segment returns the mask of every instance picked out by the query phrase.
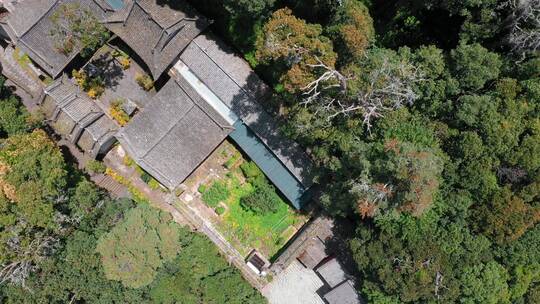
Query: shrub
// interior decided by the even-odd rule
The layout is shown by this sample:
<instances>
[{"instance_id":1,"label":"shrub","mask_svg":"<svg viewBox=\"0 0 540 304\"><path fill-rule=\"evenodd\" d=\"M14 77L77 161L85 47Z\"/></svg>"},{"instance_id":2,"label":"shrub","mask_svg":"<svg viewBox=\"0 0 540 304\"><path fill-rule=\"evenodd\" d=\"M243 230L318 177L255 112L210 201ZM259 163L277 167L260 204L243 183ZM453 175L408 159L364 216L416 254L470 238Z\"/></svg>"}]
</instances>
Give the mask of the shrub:
<instances>
[{"instance_id":1,"label":"shrub","mask_svg":"<svg viewBox=\"0 0 540 304\"><path fill-rule=\"evenodd\" d=\"M125 70L129 69L131 62L129 57L125 57L123 56L118 58L118 61L122 67L123 70Z\"/></svg>"},{"instance_id":2,"label":"shrub","mask_svg":"<svg viewBox=\"0 0 540 304\"><path fill-rule=\"evenodd\" d=\"M135 163L133 159L127 155L125 156L124 156L123 160L123 164L129 167L131 167L136 164Z\"/></svg>"},{"instance_id":3,"label":"shrub","mask_svg":"<svg viewBox=\"0 0 540 304\"><path fill-rule=\"evenodd\" d=\"M141 174L141 179L147 184L149 184L152 179L152 176L148 174L149 173L143 171Z\"/></svg>"},{"instance_id":4,"label":"shrub","mask_svg":"<svg viewBox=\"0 0 540 304\"><path fill-rule=\"evenodd\" d=\"M240 165L240 167L246 179L250 180L262 176L263 174L259 167L252 161L248 162L245 162Z\"/></svg>"},{"instance_id":5,"label":"shrub","mask_svg":"<svg viewBox=\"0 0 540 304\"><path fill-rule=\"evenodd\" d=\"M92 173L101 174L105 173L105 172L107 168L104 164L103 162L95 160L90 160L86 165L86 169L90 172Z\"/></svg>"},{"instance_id":6,"label":"shrub","mask_svg":"<svg viewBox=\"0 0 540 304\"><path fill-rule=\"evenodd\" d=\"M88 96L94 99L102 95L105 90L104 83L103 79L99 76L93 78L89 78L84 70L78 71L73 69L72 75L78 85L86 92L87 92Z\"/></svg>"},{"instance_id":7,"label":"shrub","mask_svg":"<svg viewBox=\"0 0 540 304\"><path fill-rule=\"evenodd\" d=\"M202 184L198 187L198 191L201 193L204 193L205 192L207 188L206 185Z\"/></svg>"},{"instance_id":8,"label":"shrub","mask_svg":"<svg viewBox=\"0 0 540 304\"><path fill-rule=\"evenodd\" d=\"M148 183L149 187L153 190L162 190L162 188L160 184L156 179L153 178L152 177Z\"/></svg>"},{"instance_id":9,"label":"shrub","mask_svg":"<svg viewBox=\"0 0 540 304\"><path fill-rule=\"evenodd\" d=\"M109 111L110 114L115 121L117 121L120 126L124 126L129 122L130 118L129 116L122 108L124 101L123 99L117 99L113 101L112 100L111 105Z\"/></svg>"},{"instance_id":10,"label":"shrub","mask_svg":"<svg viewBox=\"0 0 540 304\"><path fill-rule=\"evenodd\" d=\"M225 208L221 206L219 206L215 208L215 212L219 215L221 215L225 213Z\"/></svg>"},{"instance_id":11,"label":"shrub","mask_svg":"<svg viewBox=\"0 0 540 304\"><path fill-rule=\"evenodd\" d=\"M137 83L138 83L140 87L147 91L150 91L154 86L154 82L150 76L145 74L137 74L135 79Z\"/></svg>"},{"instance_id":12,"label":"shrub","mask_svg":"<svg viewBox=\"0 0 540 304\"><path fill-rule=\"evenodd\" d=\"M202 196L202 200L209 206L214 208L215 207L216 207L219 202L224 201L228 198L230 194L228 189L225 183L221 182L214 182L207 190L203 192Z\"/></svg>"},{"instance_id":13,"label":"shrub","mask_svg":"<svg viewBox=\"0 0 540 304\"><path fill-rule=\"evenodd\" d=\"M255 191L245 197L241 198L240 203L244 209L253 211L255 213L260 215L264 215L269 213L273 213L277 212L279 204L281 203L281 199L276 192L275 188L266 181L260 183L255 187Z\"/></svg>"},{"instance_id":14,"label":"shrub","mask_svg":"<svg viewBox=\"0 0 540 304\"><path fill-rule=\"evenodd\" d=\"M224 165L227 169L231 169L237 162L241 156L237 151L233 156L226 161Z\"/></svg>"},{"instance_id":15,"label":"shrub","mask_svg":"<svg viewBox=\"0 0 540 304\"><path fill-rule=\"evenodd\" d=\"M83 70L79 71L75 70L72 70L72 76L75 80L78 85L84 88L86 85L87 81L87 77L86 72L82 71Z\"/></svg>"}]
</instances>

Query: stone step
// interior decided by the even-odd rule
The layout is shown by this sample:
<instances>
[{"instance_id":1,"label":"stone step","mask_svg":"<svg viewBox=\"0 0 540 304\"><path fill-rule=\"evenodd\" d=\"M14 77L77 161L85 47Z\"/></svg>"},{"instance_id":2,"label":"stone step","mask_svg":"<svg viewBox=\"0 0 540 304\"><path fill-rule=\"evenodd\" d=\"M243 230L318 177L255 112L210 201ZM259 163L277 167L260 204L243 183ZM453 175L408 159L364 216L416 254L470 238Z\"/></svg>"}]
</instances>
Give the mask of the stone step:
<instances>
[{"instance_id":1,"label":"stone step","mask_svg":"<svg viewBox=\"0 0 540 304\"><path fill-rule=\"evenodd\" d=\"M98 186L106 190L114 196L117 197L121 197L126 196L126 187L118 182L108 175L104 175L100 180L96 182Z\"/></svg>"}]
</instances>

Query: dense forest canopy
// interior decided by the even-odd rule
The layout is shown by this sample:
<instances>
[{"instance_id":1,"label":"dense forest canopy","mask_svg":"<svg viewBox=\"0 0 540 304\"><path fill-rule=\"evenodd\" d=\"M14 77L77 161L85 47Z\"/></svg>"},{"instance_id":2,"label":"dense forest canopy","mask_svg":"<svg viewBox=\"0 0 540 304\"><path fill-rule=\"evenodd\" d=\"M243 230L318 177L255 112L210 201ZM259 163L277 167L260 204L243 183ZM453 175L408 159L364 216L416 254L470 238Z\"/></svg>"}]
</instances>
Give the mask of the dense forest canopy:
<instances>
[{"instance_id":1,"label":"dense forest canopy","mask_svg":"<svg viewBox=\"0 0 540 304\"><path fill-rule=\"evenodd\" d=\"M333 216L349 218L357 225L355 235L350 236L350 249L358 267L360 292L371 303L436 302L489 303L538 303L540 299L540 178L540 55L540 1L474 1L280 0L230 1L205 0L190 2L202 12L215 20L214 29L239 49L260 75L275 88L275 98L266 107L281 117L286 125L282 131L304 145L319 167L320 202Z\"/></svg>"}]
</instances>

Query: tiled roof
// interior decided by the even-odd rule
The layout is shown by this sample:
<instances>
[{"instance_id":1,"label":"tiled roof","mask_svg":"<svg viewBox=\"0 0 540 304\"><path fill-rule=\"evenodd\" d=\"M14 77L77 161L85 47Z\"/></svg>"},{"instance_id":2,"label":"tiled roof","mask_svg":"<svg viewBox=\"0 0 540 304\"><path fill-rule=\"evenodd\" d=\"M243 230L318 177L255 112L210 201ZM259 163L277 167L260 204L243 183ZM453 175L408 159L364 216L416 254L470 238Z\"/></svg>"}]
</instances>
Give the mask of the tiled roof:
<instances>
[{"instance_id":1,"label":"tiled roof","mask_svg":"<svg viewBox=\"0 0 540 304\"><path fill-rule=\"evenodd\" d=\"M111 138L117 130L117 125L109 118L104 113L85 93L80 93L77 87L64 78L60 78L44 90L49 99L53 104L45 106L52 122L53 121L52 125L59 134L65 136L74 143L78 143L79 147L95 156L95 151L103 143Z\"/></svg>"},{"instance_id":2,"label":"tiled roof","mask_svg":"<svg viewBox=\"0 0 540 304\"><path fill-rule=\"evenodd\" d=\"M103 20L107 12L110 8L100 0L26 0L16 4L14 12L10 14L4 27L19 48L30 56L43 69L50 75L54 77L58 76L62 71L80 51L80 48L76 48L68 55L58 51L54 40L51 36L51 31L54 26L51 17L62 4L76 3L80 4L81 8L86 9L93 13L97 19Z\"/></svg>"},{"instance_id":3,"label":"tiled roof","mask_svg":"<svg viewBox=\"0 0 540 304\"><path fill-rule=\"evenodd\" d=\"M232 129L223 118L212 109L188 86L184 83L180 83L171 79L155 96L149 103L117 136L118 140L136 162L162 184L171 189L175 188L188 177L191 172L219 145Z\"/></svg>"},{"instance_id":4,"label":"tiled roof","mask_svg":"<svg viewBox=\"0 0 540 304\"><path fill-rule=\"evenodd\" d=\"M346 281L335 288L326 294L325 293L324 298L328 304L361 304L360 298L351 281Z\"/></svg>"},{"instance_id":5,"label":"tiled roof","mask_svg":"<svg viewBox=\"0 0 540 304\"><path fill-rule=\"evenodd\" d=\"M216 95L234 112L235 112L278 158L304 187L309 188L312 184L312 164L306 153L294 142L281 135L278 130L278 125L274 118L264 110L260 103L265 102L270 94L269 89L258 77L255 73L243 59L235 55L234 51L229 48L221 41L212 35L199 35L185 50L180 57L181 61Z\"/></svg>"},{"instance_id":6,"label":"tiled roof","mask_svg":"<svg viewBox=\"0 0 540 304\"><path fill-rule=\"evenodd\" d=\"M328 284L332 288L338 285L347 279L346 274L342 267L336 258L332 258L319 267L318 267L317 271L321 276Z\"/></svg>"},{"instance_id":7,"label":"tiled roof","mask_svg":"<svg viewBox=\"0 0 540 304\"><path fill-rule=\"evenodd\" d=\"M202 17L191 7L184 5L183 10L172 9L167 5L158 5L155 0L132 0L125 8L113 14L107 19L106 26L130 46L145 63L150 70L155 80L174 62L185 47L202 31L209 25L208 21Z\"/></svg>"}]
</instances>

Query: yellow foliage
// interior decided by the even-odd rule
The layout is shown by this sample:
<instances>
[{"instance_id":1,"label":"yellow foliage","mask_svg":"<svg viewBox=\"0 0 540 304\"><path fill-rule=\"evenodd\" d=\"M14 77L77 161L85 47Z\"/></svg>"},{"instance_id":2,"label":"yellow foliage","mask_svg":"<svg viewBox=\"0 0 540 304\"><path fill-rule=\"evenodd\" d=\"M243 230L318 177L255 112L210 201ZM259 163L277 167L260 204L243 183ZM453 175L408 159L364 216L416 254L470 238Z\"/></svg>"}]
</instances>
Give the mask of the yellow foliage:
<instances>
[{"instance_id":1,"label":"yellow foliage","mask_svg":"<svg viewBox=\"0 0 540 304\"><path fill-rule=\"evenodd\" d=\"M137 73L135 79L136 81L144 90L149 91L154 87L154 82L150 76L149 75Z\"/></svg>"},{"instance_id":2,"label":"yellow foliage","mask_svg":"<svg viewBox=\"0 0 540 304\"><path fill-rule=\"evenodd\" d=\"M131 60L127 57L120 57L118 60L123 69L125 70L129 69L131 62Z\"/></svg>"},{"instance_id":3,"label":"yellow foliage","mask_svg":"<svg viewBox=\"0 0 540 304\"><path fill-rule=\"evenodd\" d=\"M116 106L112 105L109 111L112 118L118 122L121 126L125 126L129 121L129 116L118 106Z\"/></svg>"},{"instance_id":4,"label":"yellow foliage","mask_svg":"<svg viewBox=\"0 0 540 304\"><path fill-rule=\"evenodd\" d=\"M76 82L79 86L83 87L86 85L87 81L87 77L86 73L82 70L81 71L73 70L72 73L72 75Z\"/></svg>"}]
</instances>

